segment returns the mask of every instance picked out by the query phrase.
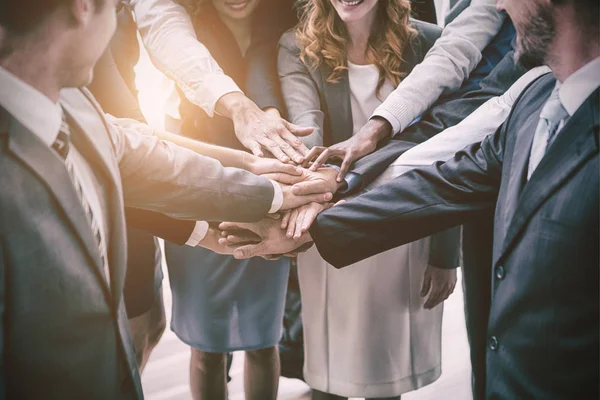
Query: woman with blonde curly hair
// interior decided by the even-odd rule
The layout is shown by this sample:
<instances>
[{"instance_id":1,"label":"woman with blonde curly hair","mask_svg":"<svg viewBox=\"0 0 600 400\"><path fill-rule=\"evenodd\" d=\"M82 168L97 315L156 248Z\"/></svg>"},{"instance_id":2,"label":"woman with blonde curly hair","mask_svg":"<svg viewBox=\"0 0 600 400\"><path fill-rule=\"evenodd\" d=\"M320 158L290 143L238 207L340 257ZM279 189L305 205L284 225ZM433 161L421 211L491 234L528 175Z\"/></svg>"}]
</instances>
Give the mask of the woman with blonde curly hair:
<instances>
[{"instance_id":1,"label":"woman with blonde curly hair","mask_svg":"<svg viewBox=\"0 0 600 400\"><path fill-rule=\"evenodd\" d=\"M401 394L434 382L441 375L441 339L442 303L455 287L458 262L459 232L453 230L391 250L338 271L323 260L315 249L299 256L298 267L303 306L305 353L304 378L313 389L313 400L338 399L354 397L399 399ZM290 122L315 129L312 134L302 139L308 147L328 146L348 139L364 125L374 110L425 55L441 33L437 26L410 19L410 2L406 0L303 0L299 2L300 22L295 29L284 34L279 43L278 69ZM324 206L313 204L286 216L288 236L293 235L303 216L321 211Z\"/></svg>"}]
</instances>

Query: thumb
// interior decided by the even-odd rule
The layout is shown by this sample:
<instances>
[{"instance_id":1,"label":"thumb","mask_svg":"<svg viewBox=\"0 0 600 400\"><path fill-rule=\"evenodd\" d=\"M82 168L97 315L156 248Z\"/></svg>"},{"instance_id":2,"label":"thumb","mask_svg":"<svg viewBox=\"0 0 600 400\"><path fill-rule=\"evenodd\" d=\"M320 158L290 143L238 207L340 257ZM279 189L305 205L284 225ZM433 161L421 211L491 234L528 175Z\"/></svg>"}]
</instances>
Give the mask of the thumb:
<instances>
[{"instance_id":1,"label":"thumb","mask_svg":"<svg viewBox=\"0 0 600 400\"><path fill-rule=\"evenodd\" d=\"M248 245L237 248L233 253L234 258L239 259L246 259L251 258L255 256L263 254L263 248L264 246L262 242L261 243L252 245Z\"/></svg>"},{"instance_id":2,"label":"thumb","mask_svg":"<svg viewBox=\"0 0 600 400\"><path fill-rule=\"evenodd\" d=\"M293 134L297 136L306 136L311 134L314 130L314 128L310 127L301 127L286 121L285 124L287 129Z\"/></svg>"},{"instance_id":3,"label":"thumb","mask_svg":"<svg viewBox=\"0 0 600 400\"><path fill-rule=\"evenodd\" d=\"M431 286L431 277L427 273L424 277L423 283L420 295L422 296L420 297L425 297L429 291Z\"/></svg>"}]
</instances>

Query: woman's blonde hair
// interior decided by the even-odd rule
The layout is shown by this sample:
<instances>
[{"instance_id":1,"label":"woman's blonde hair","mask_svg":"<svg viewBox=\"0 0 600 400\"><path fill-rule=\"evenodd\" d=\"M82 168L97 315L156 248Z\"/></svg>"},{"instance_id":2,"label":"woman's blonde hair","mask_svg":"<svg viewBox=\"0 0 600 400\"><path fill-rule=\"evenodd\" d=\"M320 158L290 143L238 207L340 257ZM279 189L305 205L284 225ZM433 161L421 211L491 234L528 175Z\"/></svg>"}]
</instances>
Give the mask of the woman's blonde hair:
<instances>
[{"instance_id":1,"label":"woman's blonde hair","mask_svg":"<svg viewBox=\"0 0 600 400\"><path fill-rule=\"evenodd\" d=\"M295 30L296 39L301 49L300 58L309 68L315 69L323 64L330 67L332 71L326 81L333 83L338 82L341 76L347 68L347 55L346 46L349 40L345 25L329 0L298 0L297 5L299 9L300 21ZM416 35L416 30L408 23L411 11L410 0L379 0L378 11L373 29L368 42L366 53L366 59L377 67L379 72L378 93L386 80L391 81L396 87L400 82L405 74L400 71L404 61L402 55L406 47L411 45L411 41Z\"/></svg>"}]
</instances>

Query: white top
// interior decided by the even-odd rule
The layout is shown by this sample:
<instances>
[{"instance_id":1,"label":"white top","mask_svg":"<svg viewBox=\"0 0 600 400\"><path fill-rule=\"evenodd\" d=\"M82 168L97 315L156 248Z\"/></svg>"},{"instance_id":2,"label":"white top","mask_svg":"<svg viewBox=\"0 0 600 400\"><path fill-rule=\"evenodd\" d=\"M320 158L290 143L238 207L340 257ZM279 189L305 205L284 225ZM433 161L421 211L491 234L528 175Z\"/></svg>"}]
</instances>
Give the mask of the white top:
<instances>
[{"instance_id":1,"label":"white top","mask_svg":"<svg viewBox=\"0 0 600 400\"><path fill-rule=\"evenodd\" d=\"M471 5L462 12L456 19L446 26L441 36L427 54L423 62L416 66L397 88L372 115L384 118L391 123L394 133L401 132L428 109L442 94L457 90L482 58L481 52L499 32L507 15L496 10L496 0L472 0Z\"/></svg>"},{"instance_id":2,"label":"white top","mask_svg":"<svg viewBox=\"0 0 600 400\"><path fill-rule=\"evenodd\" d=\"M216 103L225 94L241 91L231 78L225 75L206 47L198 41L191 19L186 9L175 0L128 0L134 12L137 26L143 41L152 61L161 71L174 80L189 101L203 109L209 116L213 116Z\"/></svg>"},{"instance_id":3,"label":"white top","mask_svg":"<svg viewBox=\"0 0 600 400\"><path fill-rule=\"evenodd\" d=\"M380 90L379 95L375 92L379 79L379 72L376 66L372 64L368 65L358 65L348 62L348 73L352 115L353 123L353 135L357 133L360 129L368 120L371 116L373 112L387 97L394 89L393 84L386 80Z\"/></svg>"}]
</instances>

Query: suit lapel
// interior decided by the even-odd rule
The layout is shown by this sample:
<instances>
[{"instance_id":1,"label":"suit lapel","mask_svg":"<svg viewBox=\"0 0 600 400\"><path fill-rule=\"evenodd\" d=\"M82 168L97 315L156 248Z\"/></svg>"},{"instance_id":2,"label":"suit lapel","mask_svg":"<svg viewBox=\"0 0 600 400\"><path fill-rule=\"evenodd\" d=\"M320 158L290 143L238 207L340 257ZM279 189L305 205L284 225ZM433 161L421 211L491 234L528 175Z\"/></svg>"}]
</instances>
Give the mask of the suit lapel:
<instances>
[{"instance_id":1,"label":"suit lapel","mask_svg":"<svg viewBox=\"0 0 600 400\"><path fill-rule=\"evenodd\" d=\"M508 252L531 217L548 198L580 167L591 157L598 152L598 114L597 105L599 101L599 92L597 89L583 104L569 121L557 137L525 186L519 198L515 213L508 230L502 254Z\"/></svg>"},{"instance_id":2,"label":"suit lapel","mask_svg":"<svg viewBox=\"0 0 600 400\"><path fill-rule=\"evenodd\" d=\"M320 68L321 77L324 87L323 91L327 109L332 138L324 138L324 145L327 146L344 141L351 137L353 133L352 118L350 99L350 93L348 75L347 71L343 73L338 82L334 83L327 82L327 79L331 72L330 68Z\"/></svg>"},{"instance_id":3,"label":"suit lapel","mask_svg":"<svg viewBox=\"0 0 600 400\"><path fill-rule=\"evenodd\" d=\"M123 213L123 202L120 189L120 175L114 157L111 153L112 145L105 121L98 110L92 106L94 99L87 98L84 92L78 91L62 91L61 96L63 108L71 117L79 129L80 135L78 139L78 143L85 158L96 166L105 176L109 226L110 236L108 252L111 280L111 287L115 303L118 304L121 296L125 277L126 251L125 223Z\"/></svg>"},{"instance_id":4,"label":"suit lapel","mask_svg":"<svg viewBox=\"0 0 600 400\"><path fill-rule=\"evenodd\" d=\"M91 228L80 201L71 181L64 163L54 152L43 143L31 132L15 119L11 118L9 133L9 149L41 179L49 192L53 195L63 212L65 220L69 221L77 236L80 240L89 257L97 276L105 290L106 297L110 298L98 247Z\"/></svg>"}]
</instances>

